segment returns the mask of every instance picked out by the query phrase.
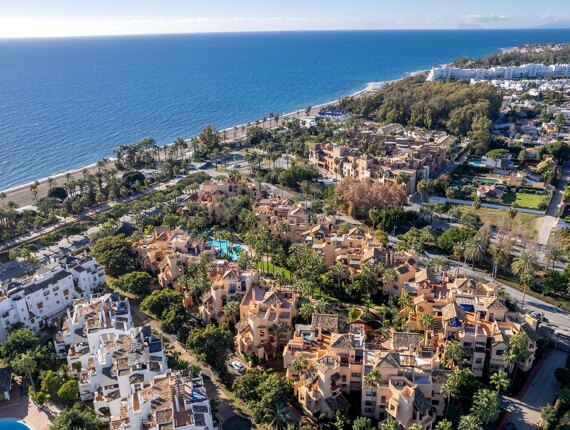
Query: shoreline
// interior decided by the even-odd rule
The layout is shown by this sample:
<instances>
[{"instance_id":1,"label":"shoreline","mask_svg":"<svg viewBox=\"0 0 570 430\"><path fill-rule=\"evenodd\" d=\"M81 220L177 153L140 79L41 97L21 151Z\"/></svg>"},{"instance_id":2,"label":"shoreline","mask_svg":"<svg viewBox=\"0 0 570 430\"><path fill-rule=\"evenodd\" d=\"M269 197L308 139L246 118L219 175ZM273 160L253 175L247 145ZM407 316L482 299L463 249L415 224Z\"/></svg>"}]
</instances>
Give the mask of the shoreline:
<instances>
[{"instance_id":1,"label":"shoreline","mask_svg":"<svg viewBox=\"0 0 570 430\"><path fill-rule=\"evenodd\" d=\"M32 205L32 197L29 187L37 181L40 185L38 191L38 199L47 196L47 179L51 178L55 180L58 186L62 184L61 179L65 180L69 174L74 179L82 178L84 170L91 174L97 171L97 161L88 165L47 176L22 184L0 190L0 192L6 195L5 201L12 201L16 203L19 208L24 208ZM370 93L374 93L380 90L386 85L399 81L409 76L413 76L422 73L427 72L427 70L420 70L406 74L400 78L386 81L370 82L366 83L364 88L357 91L330 101L311 106L311 112L307 115L304 108L296 111L280 114L280 119L301 118L315 115L322 108L338 103L342 98L349 97L356 97ZM227 139L235 139L244 137L247 130L247 122L218 130L218 133L228 133ZM249 122L250 127L255 125L256 121L262 122L260 118ZM198 135L194 135L184 139L187 142ZM111 162L115 161L116 157L105 157ZM259 124L259 126L264 128L269 129L267 121L265 125ZM169 143L160 147L167 147L172 144ZM229 136L235 132L235 136ZM243 132L242 127L246 127Z\"/></svg>"}]
</instances>

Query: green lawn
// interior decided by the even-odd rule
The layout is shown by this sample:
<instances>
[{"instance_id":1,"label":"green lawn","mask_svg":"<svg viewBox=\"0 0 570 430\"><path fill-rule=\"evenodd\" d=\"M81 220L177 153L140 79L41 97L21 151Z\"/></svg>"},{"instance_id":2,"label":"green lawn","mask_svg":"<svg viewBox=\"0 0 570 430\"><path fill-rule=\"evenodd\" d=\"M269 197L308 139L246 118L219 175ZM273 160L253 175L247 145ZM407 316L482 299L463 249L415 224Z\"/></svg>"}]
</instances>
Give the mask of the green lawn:
<instances>
[{"instance_id":1,"label":"green lawn","mask_svg":"<svg viewBox=\"0 0 570 430\"><path fill-rule=\"evenodd\" d=\"M515 203L520 207L525 208L534 209L538 209L541 203L545 201L547 196L527 193L523 193L517 192L518 193L508 192L503 199L503 202L508 205Z\"/></svg>"},{"instance_id":2,"label":"green lawn","mask_svg":"<svg viewBox=\"0 0 570 430\"><path fill-rule=\"evenodd\" d=\"M284 279L289 280L291 279L291 274L289 270L276 266L272 263L263 261L258 263L258 268L262 271L268 274L275 276L278 274L276 273L282 272L284 276Z\"/></svg>"}]
</instances>

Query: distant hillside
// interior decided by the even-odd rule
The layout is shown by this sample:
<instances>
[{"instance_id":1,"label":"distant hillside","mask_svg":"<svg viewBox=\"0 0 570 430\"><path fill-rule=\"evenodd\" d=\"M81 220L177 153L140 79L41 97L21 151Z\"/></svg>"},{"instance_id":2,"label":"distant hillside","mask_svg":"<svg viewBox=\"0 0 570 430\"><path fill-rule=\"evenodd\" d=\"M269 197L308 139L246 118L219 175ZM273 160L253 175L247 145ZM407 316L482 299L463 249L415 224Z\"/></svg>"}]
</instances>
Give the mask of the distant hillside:
<instances>
[{"instance_id":1,"label":"distant hillside","mask_svg":"<svg viewBox=\"0 0 570 430\"><path fill-rule=\"evenodd\" d=\"M455 66L465 68L475 68L482 67L487 68L495 66L517 66L529 63L541 63L546 65L570 63L570 44L566 44L559 50L546 50L542 52L522 52L516 51L490 55L482 58L474 59L466 57L461 57L452 64Z\"/></svg>"}]
</instances>

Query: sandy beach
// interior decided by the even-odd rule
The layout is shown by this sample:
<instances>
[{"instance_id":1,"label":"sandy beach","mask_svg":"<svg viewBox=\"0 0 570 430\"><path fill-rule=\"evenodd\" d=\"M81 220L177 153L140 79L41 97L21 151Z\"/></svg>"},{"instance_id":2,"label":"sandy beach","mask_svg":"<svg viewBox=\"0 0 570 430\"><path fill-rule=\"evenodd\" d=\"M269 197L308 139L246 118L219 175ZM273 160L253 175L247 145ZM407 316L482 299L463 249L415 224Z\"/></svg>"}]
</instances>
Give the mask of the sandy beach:
<instances>
[{"instance_id":1,"label":"sandy beach","mask_svg":"<svg viewBox=\"0 0 570 430\"><path fill-rule=\"evenodd\" d=\"M30 183L10 188L2 191L6 196L5 202L11 201L17 204L20 208L32 205L32 194L30 190ZM83 178L86 173L94 174L98 169L96 163L82 168L51 176L59 186L65 182L68 173L75 179ZM309 116L314 116L323 108L337 103L339 99L313 106L307 116L305 109L280 115L281 120L285 119L302 118ZM233 127L219 130L220 135L225 132L227 139L239 139L244 137L247 132L247 124L240 124ZM375 83L370 83L363 89L352 94L347 97L355 97L367 95L377 91L388 82L379 82ZM46 197L49 189L47 182L47 178L37 179L40 184L37 195L38 199ZM262 125L262 119L259 119L259 126L269 130L269 119ZM256 120L249 122L250 127L255 126ZM273 121L270 128L276 128ZM111 158L109 160L113 161L115 159Z\"/></svg>"}]
</instances>

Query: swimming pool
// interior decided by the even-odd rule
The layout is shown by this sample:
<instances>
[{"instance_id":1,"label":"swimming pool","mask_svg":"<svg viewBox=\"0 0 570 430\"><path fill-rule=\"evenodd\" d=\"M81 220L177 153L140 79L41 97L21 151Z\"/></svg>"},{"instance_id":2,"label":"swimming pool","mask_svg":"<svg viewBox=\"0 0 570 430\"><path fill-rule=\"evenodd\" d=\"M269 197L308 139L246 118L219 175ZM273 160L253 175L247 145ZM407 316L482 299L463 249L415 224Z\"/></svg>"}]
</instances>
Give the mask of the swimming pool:
<instances>
[{"instance_id":1,"label":"swimming pool","mask_svg":"<svg viewBox=\"0 0 570 430\"><path fill-rule=\"evenodd\" d=\"M7 419L3 420L0 420L0 430L31 430L28 426L21 422L17 420L13 419Z\"/></svg>"},{"instance_id":2,"label":"swimming pool","mask_svg":"<svg viewBox=\"0 0 570 430\"><path fill-rule=\"evenodd\" d=\"M220 257L228 258L232 261L236 261L243 247L239 245L235 245L228 241L224 240L223 241L211 239L207 241L215 248L215 249L219 251Z\"/></svg>"},{"instance_id":3,"label":"swimming pool","mask_svg":"<svg viewBox=\"0 0 570 430\"><path fill-rule=\"evenodd\" d=\"M468 164L473 166L480 167L485 167L485 163L480 160L477 160L473 161L469 161Z\"/></svg>"},{"instance_id":4,"label":"swimming pool","mask_svg":"<svg viewBox=\"0 0 570 430\"><path fill-rule=\"evenodd\" d=\"M492 178L488 178L479 176L477 176L472 179L475 181L481 182L483 183L494 184L498 182L498 180Z\"/></svg>"}]
</instances>

